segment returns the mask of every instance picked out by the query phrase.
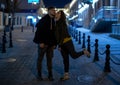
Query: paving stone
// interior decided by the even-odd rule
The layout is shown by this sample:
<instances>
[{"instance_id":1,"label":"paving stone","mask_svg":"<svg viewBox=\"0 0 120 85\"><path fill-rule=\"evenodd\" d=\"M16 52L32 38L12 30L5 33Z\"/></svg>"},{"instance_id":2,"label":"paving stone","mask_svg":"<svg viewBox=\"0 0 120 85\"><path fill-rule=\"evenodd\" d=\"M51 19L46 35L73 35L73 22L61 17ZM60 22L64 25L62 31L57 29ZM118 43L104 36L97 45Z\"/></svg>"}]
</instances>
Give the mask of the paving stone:
<instances>
[{"instance_id":1,"label":"paving stone","mask_svg":"<svg viewBox=\"0 0 120 85\"><path fill-rule=\"evenodd\" d=\"M110 61L111 71L112 72L106 73L104 72L105 58L106 57L105 54L104 55L100 55L99 53L99 61L93 62L94 56L94 47L93 47L95 39L99 39L99 50L100 52L104 52L106 44L110 44L111 46L111 52L115 54L113 55L116 56L115 61L119 63L120 57L119 58L120 54L118 54L120 50L120 41L116 39L110 37L108 33L101 33L103 34L97 33L91 33L88 29L82 28L75 28L79 31L81 31L81 33L86 33L86 36L90 35L91 37L91 52L91 58L87 58L86 56L82 56L77 59L72 59L70 56L70 79L65 81L60 81L60 79L59 79L63 74L63 64L62 57L60 53L56 48L54 52L53 63L53 73L55 80L53 81L49 81L45 78L47 78L47 71L46 62L46 58L44 58L43 63L43 77L46 79L42 81L37 80L36 77L37 73L36 69L37 53L37 45L32 41L34 36L34 31L33 33L30 27L27 28L26 27L22 33L21 30L22 29L14 29L13 34L13 47L11 48L7 48L6 51L7 49L6 53L0 53L0 85L120 85L120 70L119 66ZM76 51L78 51L82 50L82 44L78 44L73 38L73 42L75 46ZM8 44L7 42L7 46L9 46ZM87 42L86 45L87 47Z\"/></svg>"}]
</instances>

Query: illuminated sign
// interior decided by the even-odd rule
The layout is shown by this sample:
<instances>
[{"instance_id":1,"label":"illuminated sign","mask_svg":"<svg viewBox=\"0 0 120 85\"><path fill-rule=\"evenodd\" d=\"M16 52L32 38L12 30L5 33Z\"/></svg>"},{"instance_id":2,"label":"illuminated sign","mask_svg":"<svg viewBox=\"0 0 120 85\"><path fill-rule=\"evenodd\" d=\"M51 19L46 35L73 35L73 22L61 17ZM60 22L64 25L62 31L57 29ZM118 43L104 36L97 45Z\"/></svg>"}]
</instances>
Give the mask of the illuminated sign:
<instances>
[{"instance_id":1,"label":"illuminated sign","mask_svg":"<svg viewBox=\"0 0 120 85\"><path fill-rule=\"evenodd\" d=\"M39 0L28 0L28 3L39 3Z\"/></svg>"}]
</instances>

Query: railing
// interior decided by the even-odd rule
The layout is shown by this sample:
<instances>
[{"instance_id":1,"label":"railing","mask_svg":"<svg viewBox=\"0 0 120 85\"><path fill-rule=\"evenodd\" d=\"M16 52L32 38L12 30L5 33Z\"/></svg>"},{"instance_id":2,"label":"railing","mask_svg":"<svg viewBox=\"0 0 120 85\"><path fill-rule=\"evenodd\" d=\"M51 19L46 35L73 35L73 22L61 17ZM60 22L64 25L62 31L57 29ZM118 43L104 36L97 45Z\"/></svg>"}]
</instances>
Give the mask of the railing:
<instances>
[{"instance_id":1,"label":"railing","mask_svg":"<svg viewBox=\"0 0 120 85\"><path fill-rule=\"evenodd\" d=\"M117 15L116 17L116 14L118 10L119 9L114 6L103 6L105 7L101 7L97 13L96 12L95 19L99 19L102 18L106 20L107 19L111 20L116 19L117 21L118 17Z\"/></svg>"},{"instance_id":2,"label":"railing","mask_svg":"<svg viewBox=\"0 0 120 85\"><path fill-rule=\"evenodd\" d=\"M117 35L119 35L120 37L120 24L113 24L112 27L112 34Z\"/></svg>"},{"instance_id":3,"label":"railing","mask_svg":"<svg viewBox=\"0 0 120 85\"><path fill-rule=\"evenodd\" d=\"M95 25L99 20L100 18L100 20L111 21L118 21L119 17L117 14L118 10L119 9L114 6L103 6L105 7L101 7L97 13L96 13L91 22L89 28L90 26L90 29L94 27Z\"/></svg>"}]
</instances>

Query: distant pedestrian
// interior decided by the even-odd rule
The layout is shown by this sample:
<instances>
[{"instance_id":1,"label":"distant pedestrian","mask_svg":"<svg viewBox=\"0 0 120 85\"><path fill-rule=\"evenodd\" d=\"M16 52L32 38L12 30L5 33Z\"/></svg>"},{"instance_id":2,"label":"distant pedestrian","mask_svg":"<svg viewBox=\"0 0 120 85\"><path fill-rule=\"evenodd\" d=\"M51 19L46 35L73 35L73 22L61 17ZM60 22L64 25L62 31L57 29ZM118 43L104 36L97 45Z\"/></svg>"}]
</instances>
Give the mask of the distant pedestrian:
<instances>
[{"instance_id":1,"label":"distant pedestrian","mask_svg":"<svg viewBox=\"0 0 120 85\"><path fill-rule=\"evenodd\" d=\"M56 20L56 31L55 32L58 46L58 50L59 49L61 53L63 58L64 68L64 72L65 72L63 77L59 78L62 80L66 80L69 79L69 55L74 59L75 59L81 56L81 55L85 55L84 54L88 56L90 55L88 51L85 49L83 51L77 52L75 51L73 43L71 37L68 32L68 27L67 26L65 13L61 10L62 11L58 11L56 14L56 18L55 16Z\"/></svg>"},{"instance_id":2,"label":"distant pedestrian","mask_svg":"<svg viewBox=\"0 0 120 85\"><path fill-rule=\"evenodd\" d=\"M49 7L48 10L48 14L47 14L40 20L39 21L36 25L37 29L35 33L35 36L33 41L38 44L38 54L37 67L38 75L38 79L43 80L42 75L42 61L45 54L46 53L47 64L48 74L48 78L49 80L53 80L52 65L53 51L56 44L55 33L54 35L55 28L54 30L55 24L54 18L55 16L55 7Z\"/></svg>"},{"instance_id":3,"label":"distant pedestrian","mask_svg":"<svg viewBox=\"0 0 120 85\"><path fill-rule=\"evenodd\" d=\"M23 25L21 28L21 32L23 32Z\"/></svg>"}]
</instances>

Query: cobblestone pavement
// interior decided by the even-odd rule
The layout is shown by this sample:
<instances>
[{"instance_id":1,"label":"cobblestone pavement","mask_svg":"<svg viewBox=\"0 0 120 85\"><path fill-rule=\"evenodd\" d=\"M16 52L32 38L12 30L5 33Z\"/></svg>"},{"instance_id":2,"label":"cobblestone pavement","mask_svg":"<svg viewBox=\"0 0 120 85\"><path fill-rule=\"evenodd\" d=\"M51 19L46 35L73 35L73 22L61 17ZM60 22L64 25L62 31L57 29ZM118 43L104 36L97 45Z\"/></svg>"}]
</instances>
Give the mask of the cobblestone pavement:
<instances>
[{"instance_id":1,"label":"cobblestone pavement","mask_svg":"<svg viewBox=\"0 0 120 85\"><path fill-rule=\"evenodd\" d=\"M90 35L91 37L91 58L87 58L86 56L81 56L80 58L73 60L75 59L70 58L70 79L65 81L61 81L58 79L62 76L63 72L63 67L62 58L59 51L56 48L54 52L53 65L53 73L55 80L53 81L49 81L46 79L47 77L46 58L44 58L43 63L43 77L46 78L42 81L37 80L36 77L37 74L36 69L37 52L37 48L36 44L32 42L34 35L34 33L30 27L26 27L21 33L21 29L14 29L13 34L13 47L11 48L9 48L9 40L7 40L6 49L6 53L0 53L0 85L120 85L120 69L117 65L110 61L111 71L112 72L106 73L104 71L105 58L105 54L103 55L99 55L99 61L95 62L93 62L94 54L94 41L96 38L99 39L99 51L104 52L106 43L111 45L111 55L112 53L115 57L114 60L119 63L120 61L120 56L119 58L120 52L120 41L116 39L114 39L108 36L110 34L102 33L104 34L96 33L92 33L88 30L81 28L77 28L77 30L81 31L81 32L86 34L86 36ZM73 39L74 44L77 51L81 50L82 46L82 44L79 44Z\"/></svg>"}]
</instances>

